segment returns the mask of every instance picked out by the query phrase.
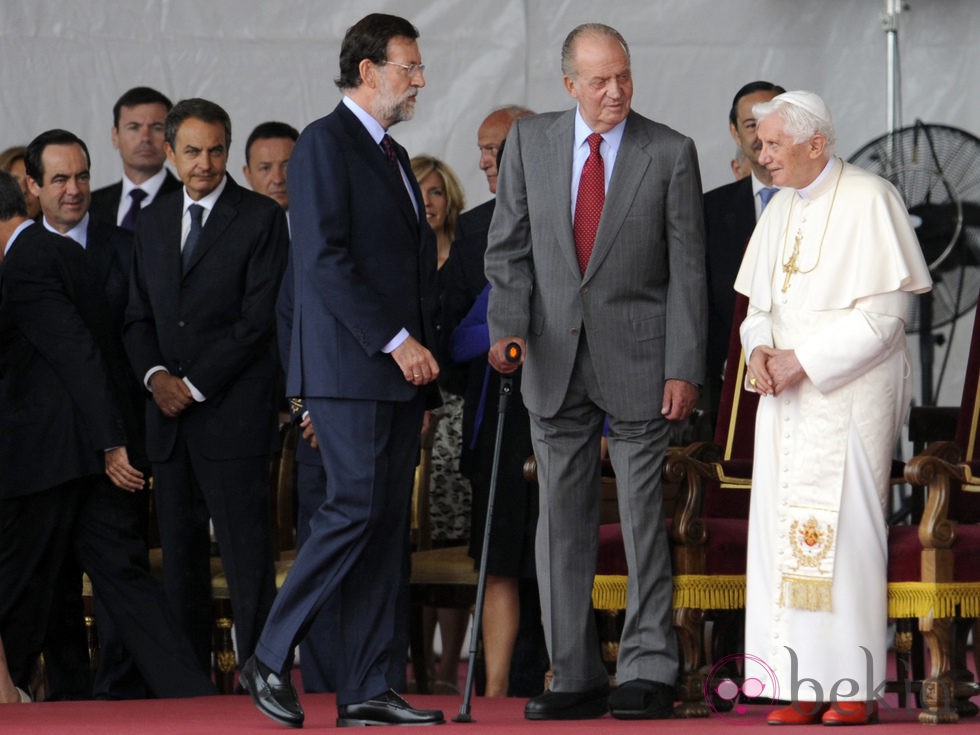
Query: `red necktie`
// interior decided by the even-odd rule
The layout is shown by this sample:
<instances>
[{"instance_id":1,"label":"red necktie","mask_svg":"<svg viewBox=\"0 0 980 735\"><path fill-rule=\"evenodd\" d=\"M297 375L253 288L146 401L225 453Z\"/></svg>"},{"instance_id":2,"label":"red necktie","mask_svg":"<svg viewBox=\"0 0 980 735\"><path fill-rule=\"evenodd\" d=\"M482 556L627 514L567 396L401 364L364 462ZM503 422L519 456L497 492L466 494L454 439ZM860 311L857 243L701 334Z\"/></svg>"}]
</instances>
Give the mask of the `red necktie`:
<instances>
[{"instance_id":1,"label":"red necktie","mask_svg":"<svg viewBox=\"0 0 980 735\"><path fill-rule=\"evenodd\" d=\"M584 274L592 252L605 197L604 163L598 148L602 140L600 133L593 133L586 139L591 149L581 173L576 202L573 228L577 254L580 271Z\"/></svg>"}]
</instances>

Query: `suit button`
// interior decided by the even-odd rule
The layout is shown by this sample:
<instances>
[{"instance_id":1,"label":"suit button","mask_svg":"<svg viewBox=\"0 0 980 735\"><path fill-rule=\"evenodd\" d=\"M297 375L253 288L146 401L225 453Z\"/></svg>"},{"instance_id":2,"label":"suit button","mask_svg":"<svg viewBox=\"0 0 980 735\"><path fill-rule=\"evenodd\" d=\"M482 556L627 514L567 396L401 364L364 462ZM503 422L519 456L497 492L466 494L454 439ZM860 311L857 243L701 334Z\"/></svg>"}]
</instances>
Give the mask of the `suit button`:
<instances>
[{"instance_id":1,"label":"suit button","mask_svg":"<svg viewBox=\"0 0 980 735\"><path fill-rule=\"evenodd\" d=\"M181 327L187 326L186 325L186 323L182 320L178 322L178 326Z\"/></svg>"},{"instance_id":2,"label":"suit button","mask_svg":"<svg viewBox=\"0 0 980 735\"><path fill-rule=\"evenodd\" d=\"M577 328L572 328L570 331L572 335L578 335L579 333L579 328L575 327Z\"/></svg>"},{"instance_id":3,"label":"suit button","mask_svg":"<svg viewBox=\"0 0 980 735\"><path fill-rule=\"evenodd\" d=\"M584 295L588 293L589 289L589 287L587 286L580 288L580 293Z\"/></svg>"}]
</instances>

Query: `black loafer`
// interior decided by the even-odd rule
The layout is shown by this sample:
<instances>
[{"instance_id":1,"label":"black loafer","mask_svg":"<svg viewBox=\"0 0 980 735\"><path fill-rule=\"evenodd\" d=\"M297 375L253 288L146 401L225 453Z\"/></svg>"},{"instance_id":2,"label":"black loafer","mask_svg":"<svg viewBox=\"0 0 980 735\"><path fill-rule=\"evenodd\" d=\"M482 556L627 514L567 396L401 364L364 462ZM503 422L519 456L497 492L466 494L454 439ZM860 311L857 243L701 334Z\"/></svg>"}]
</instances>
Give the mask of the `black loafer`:
<instances>
[{"instance_id":1,"label":"black loafer","mask_svg":"<svg viewBox=\"0 0 980 735\"><path fill-rule=\"evenodd\" d=\"M443 712L439 710L430 710L414 709L394 691L390 690L378 696L363 702L339 706L338 711L337 727L379 726L391 725L436 725L445 723Z\"/></svg>"},{"instance_id":2,"label":"black loafer","mask_svg":"<svg viewBox=\"0 0 980 735\"><path fill-rule=\"evenodd\" d=\"M610 711L615 719L665 719L672 717L675 698L675 691L672 686L651 680L635 679L619 685L609 696Z\"/></svg>"},{"instance_id":3,"label":"black loafer","mask_svg":"<svg viewBox=\"0 0 980 735\"><path fill-rule=\"evenodd\" d=\"M254 655L240 669L239 680L244 689L249 692L254 703L262 713L279 723L290 727L301 728L304 721L304 713L300 705L288 671L283 675L268 670L265 666L261 666Z\"/></svg>"},{"instance_id":4,"label":"black loafer","mask_svg":"<svg viewBox=\"0 0 980 735\"><path fill-rule=\"evenodd\" d=\"M560 692L548 691L528 701L525 707L525 718L531 720L567 720L600 718L609 710L609 687L607 685L582 692Z\"/></svg>"}]
</instances>

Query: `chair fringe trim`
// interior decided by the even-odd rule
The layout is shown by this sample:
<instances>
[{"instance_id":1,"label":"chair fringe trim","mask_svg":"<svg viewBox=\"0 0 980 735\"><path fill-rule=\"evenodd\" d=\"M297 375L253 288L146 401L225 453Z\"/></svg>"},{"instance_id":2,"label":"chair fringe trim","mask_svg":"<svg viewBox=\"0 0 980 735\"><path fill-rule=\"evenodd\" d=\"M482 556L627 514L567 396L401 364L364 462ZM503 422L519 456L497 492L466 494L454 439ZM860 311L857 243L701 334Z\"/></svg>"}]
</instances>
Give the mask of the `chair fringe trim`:
<instances>
[{"instance_id":1,"label":"chair fringe trim","mask_svg":"<svg viewBox=\"0 0 980 735\"><path fill-rule=\"evenodd\" d=\"M626 608L627 575L595 575L592 596L593 608L599 610L620 610Z\"/></svg>"},{"instance_id":2,"label":"chair fringe trim","mask_svg":"<svg viewBox=\"0 0 980 735\"><path fill-rule=\"evenodd\" d=\"M745 575L674 575L673 580L673 609L684 608L723 610L743 609L745 605ZM595 575L592 598L594 608L600 610L620 610L626 608L627 577L623 575Z\"/></svg>"},{"instance_id":3,"label":"chair fringe trim","mask_svg":"<svg viewBox=\"0 0 980 735\"><path fill-rule=\"evenodd\" d=\"M746 579L745 575L674 575L673 580L673 605L674 609L685 608L724 610L741 609L745 607L745 599Z\"/></svg>"},{"instance_id":4,"label":"chair fringe trim","mask_svg":"<svg viewBox=\"0 0 980 735\"><path fill-rule=\"evenodd\" d=\"M888 616L892 618L934 617L940 618L957 616L957 610L960 617L969 618L980 617L980 583L953 582L948 583L903 582L901 583L889 583L887 587Z\"/></svg>"}]
</instances>

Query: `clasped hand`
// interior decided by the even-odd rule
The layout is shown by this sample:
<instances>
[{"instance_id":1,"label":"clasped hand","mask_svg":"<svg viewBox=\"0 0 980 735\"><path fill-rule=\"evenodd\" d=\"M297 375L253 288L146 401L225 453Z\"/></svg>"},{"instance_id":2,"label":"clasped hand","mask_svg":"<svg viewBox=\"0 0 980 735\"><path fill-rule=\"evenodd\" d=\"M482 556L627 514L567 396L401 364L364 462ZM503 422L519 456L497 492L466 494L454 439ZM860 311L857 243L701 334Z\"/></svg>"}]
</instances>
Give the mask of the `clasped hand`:
<instances>
[{"instance_id":1,"label":"clasped hand","mask_svg":"<svg viewBox=\"0 0 980 735\"><path fill-rule=\"evenodd\" d=\"M161 370L152 375L149 382L154 401L162 413L167 417L174 418L194 402L189 388L181 378Z\"/></svg>"},{"instance_id":2,"label":"clasped hand","mask_svg":"<svg viewBox=\"0 0 980 735\"><path fill-rule=\"evenodd\" d=\"M747 369L747 375L750 384L755 391L764 395L777 395L801 382L807 376L796 355L794 350L778 349L766 346L759 346L752 351Z\"/></svg>"}]
</instances>

